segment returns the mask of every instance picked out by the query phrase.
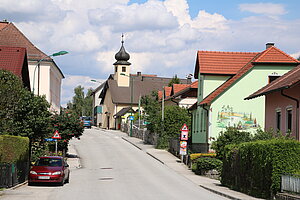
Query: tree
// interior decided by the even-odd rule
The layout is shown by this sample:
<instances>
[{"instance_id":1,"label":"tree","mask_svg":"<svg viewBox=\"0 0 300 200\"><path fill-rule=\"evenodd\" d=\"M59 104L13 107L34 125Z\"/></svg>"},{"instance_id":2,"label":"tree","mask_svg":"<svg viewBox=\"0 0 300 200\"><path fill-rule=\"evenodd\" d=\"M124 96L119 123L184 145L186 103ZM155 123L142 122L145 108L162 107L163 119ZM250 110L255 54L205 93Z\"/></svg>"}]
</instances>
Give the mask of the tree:
<instances>
[{"instance_id":1,"label":"tree","mask_svg":"<svg viewBox=\"0 0 300 200\"><path fill-rule=\"evenodd\" d=\"M80 117L78 116L83 116L83 112L84 98L84 88L79 85L75 88L74 89L75 96L74 94L73 98L72 109L77 116Z\"/></svg>"},{"instance_id":2,"label":"tree","mask_svg":"<svg viewBox=\"0 0 300 200\"><path fill-rule=\"evenodd\" d=\"M180 84L180 80L177 76L176 73L175 75L171 80L168 85L170 87L174 84Z\"/></svg>"},{"instance_id":3,"label":"tree","mask_svg":"<svg viewBox=\"0 0 300 200\"><path fill-rule=\"evenodd\" d=\"M73 137L78 138L81 136L84 130L83 126L77 115L74 112L70 111L62 111L60 112L62 113L53 115L51 119L52 128L51 131L53 133L56 131L58 131L61 137L61 138L58 142L58 149L63 151L67 149L69 141L69 140L73 138Z\"/></svg>"},{"instance_id":4,"label":"tree","mask_svg":"<svg viewBox=\"0 0 300 200\"><path fill-rule=\"evenodd\" d=\"M166 106L164 112L165 117L163 123L162 120L161 104L159 103L158 96L157 92L153 92L149 95L143 96L141 101L145 114L145 118L148 123L146 128L152 132L158 133L159 138L158 139L158 143L157 148L167 148L169 144L169 140L172 138L179 138L180 129L185 122L189 127L191 123L191 119L189 115L187 110L178 106Z\"/></svg>"},{"instance_id":5,"label":"tree","mask_svg":"<svg viewBox=\"0 0 300 200\"><path fill-rule=\"evenodd\" d=\"M84 87L83 87L79 85L75 88L74 89L74 94L72 102L68 102L67 106L68 110L71 110L78 118L81 116L90 116L92 115L93 105L93 99L91 95L93 91L91 90L93 89L88 89L86 96L84 93Z\"/></svg>"},{"instance_id":6,"label":"tree","mask_svg":"<svg viewBox=\"0 0 300 200\"><path fill-rule=\"evenodd\" d=\"M187 109L179 107L180 106L166 106L164 111L165 115L163 123L164 127L163 131L160 132L158 140L158 148L168 148L170 139L179 139L180 135L180 129L182 128L183 124L185 124L189 127L191 127L191 117L188 112Z\"/></svg>"},{"instance_id":7,"label":"tree","mask_svg":"<svg viewBox=\"0 0 300 200\"><path fill-rule=\"evenodd\" d=\"M85 117L86 116L92 116L93 106L93 97L91 95L93 91L91 88L89 89L88 89L87 93L84 99L83 112Z\"/></svg>"}]
</instances>

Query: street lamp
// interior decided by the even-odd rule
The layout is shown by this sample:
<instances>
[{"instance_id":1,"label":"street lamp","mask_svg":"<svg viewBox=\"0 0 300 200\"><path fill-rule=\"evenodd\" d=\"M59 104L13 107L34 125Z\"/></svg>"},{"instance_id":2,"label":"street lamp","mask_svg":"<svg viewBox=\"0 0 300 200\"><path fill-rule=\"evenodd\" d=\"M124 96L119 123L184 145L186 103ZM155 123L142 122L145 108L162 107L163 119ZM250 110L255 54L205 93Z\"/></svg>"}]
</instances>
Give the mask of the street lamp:
<instances>
[{"instance_id":1,"label":"street lamp","mask_svg":"<svg viewBox=\"0 0 300 200\"><path fill-rule=\"evenodd\" d=\"M120 73L120 75L129 77L131 79L130 90L130 96L131 94L130 101L131 109L130 109L131 111L130 112L132 117L132 113L133 107L132 109L133 99L133 77L130 76L125 74L126 73ZM133 120L130 120L130 135L128 136L132 137L132 132Z\"/></svg>"},{"instance_id":2,"label":"street lamp","mask_svg":"<svg viewBox=\"0 0 300 200\"><path fill-rule=\"evenodd\" d=\"M39 85L40 79L39 81L40 77L40 64L45 58L59 56L64 55L69 53L66 51L60 51L55 53L54 53L50 55L48 55L39 60L38 61L36 66L35 66L33 78L33 92L34 94L35 80L35 76L37 67L39 69L38 72L38 93L37 93L39 96Z\"/></svg>"}]
</instances>

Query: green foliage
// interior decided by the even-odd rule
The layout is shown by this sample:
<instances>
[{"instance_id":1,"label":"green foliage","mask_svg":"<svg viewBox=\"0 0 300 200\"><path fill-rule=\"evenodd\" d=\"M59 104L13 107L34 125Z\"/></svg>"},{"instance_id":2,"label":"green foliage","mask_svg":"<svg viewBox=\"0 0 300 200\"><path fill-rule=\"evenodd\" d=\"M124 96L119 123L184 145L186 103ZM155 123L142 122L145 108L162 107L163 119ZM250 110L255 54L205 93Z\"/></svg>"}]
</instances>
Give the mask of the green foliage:
<instances>
[{"instance_id":1,"label":"green foliage","mask_svg":"<svg viewBox=\"0 0 300 200\"><path fill-rule=\"evenodd\" d=\"M206 157L200 157L194 162L196 166L194 168L194 172L197 174L203 174L209 170L213 170L214 169L218 171L219 172L221 172L222 166L222 161L216 158Z\"/></svg>"},{"instance_id":2,"label":"green foliage","mask_svg":"<svg viewBox=\"0 0 300 200\"><path fill-rule=\"evenodd\" d=\"M169 140L173 138L179 138L181 133L180 130L185 122L189 128L190 126L191 128L191 117L188 112L187 109L179 107L180 106L166 106L164 112L164 120L163 124L164 128L162 132L159 133L159 135L157 147L160 148L168 148L169 146Z\"/></svg>"},{"instance_id":3,"label":"green foliage","mask_svg":"<svg viewBox=\"0 0 300 200\"><path fill-rule=\"evenodd\" d=\"M29 148L29 139L25 137L16 136L4 135L0 135L0 163L15 163L18 161L26 161L28 160Z\"/></svg>"},{"instance_id":4,"label":"green foliage","mask_svg":"<svg viewBox=\"0 0 300 200\"><path fill-rule=\"evenodd\" d=\"M152 132L157 132L161 130L161 106L158 100L158 95L157 91L153 91L150 95L143 96L141 99L141 104L144 110L144 118L148 123L146 128Z\"/></svg>"},{"instance_id":5,"label":"green foliage","mask_svg":"<svg viewBox=\"0 0 300 200\"><path fill-rule=\"evenodd\" d=\"M251 136L252 135L248 132L239 131L237 128L233 127L228 127L225 132L221 132L220 136L217 139L217 140L212 143L212 150L213 148L216 152L217 156L216 156L217 158L222 160L224 158L225 154L225 146L231 144L238 144L243 142L247 142L252 140Z\"/></svg>"},{"instance_id":6,"label":"green foliage","mask_svg":"<svg viewBox=\"0 0 300 200\"><path fill-rule=\"evenodd\" d=\"M176 74L171 80L168 85L168 87L170 87L174 84L180 84L180 80L177 76Z\"/></svg>"},{"instance_id":7,"label":"green foliage","mask_svg":"<svg viewBox=\"0 0 300 200\"><path fill-rule=\"evenodd\" d=\"M86 96L84 93L84 87L83 87L79 85L75 88L74 89L74 93L73 100L72 102L68 102L67 106L68 108L68 110L72 111L78 118L81 116L92 116L93 106L93 97L91 96L92 92L92 89L88 89Z\"/></svg>"},{"instance_id":8,"label":"green foliage","mask_svg":"<svg viewBox=\"0 0 300 200\"><path fill-rule=\"evenodd\" d=\"M166 106L164 110L164 120L162 123L162 116L161 105L158 100L158 93L153 91L151 95L143 96L141 102L144 109L145 115L145 119L148 123L146 128L152 132L156 132L159 136L158 141L157 148L168 148L169 144L169 140L172 138L179 138L180 130L185 122L189 128L191 124L191 118L187 110L178 106Z\"/></svg>"},{"instance_id":9,"label":"green foliage","mask_svg":"<svg viewBox=\"0 0 300 200\"><path fill-rule=\"evenodd\" d=\"M57 130L61 136L61 140L59 140L58 145L58 149L61 150L67 149L68 143L71 138L76 137L74 138L79 138L82 134L84 130L83 126L77 115L72 112L68 111L62 111L60 112L62 113L53 115L51 121L52 127L52 134Z\"/></svg>"},{"instance_id":10,"label":"green foliage","mask_svg":"<svg viewBox=\"0 0 300 200\"><path fill-rule=\"evenodd\" d=\"M270 140L249 142L243 143L236 145L230 145L226 146L226 156L223 160L223 172L221 178L221 182L225 185L251 195L264 198L269 198L276 194L280 189L280 175L287 173L296 173L300 171L300 142L290 139L275 138Z\"/></svg>"}]
</instances>

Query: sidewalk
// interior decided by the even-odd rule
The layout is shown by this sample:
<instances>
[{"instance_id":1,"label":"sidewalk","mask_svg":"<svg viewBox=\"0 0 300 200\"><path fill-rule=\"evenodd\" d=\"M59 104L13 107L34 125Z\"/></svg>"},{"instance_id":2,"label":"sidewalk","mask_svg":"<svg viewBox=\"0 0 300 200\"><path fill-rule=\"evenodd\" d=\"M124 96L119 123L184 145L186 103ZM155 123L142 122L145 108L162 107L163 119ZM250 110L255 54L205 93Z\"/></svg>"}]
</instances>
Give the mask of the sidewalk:
<instances>
[{"instance_id":1,"label":"sidewalk","mask_svg":"<svg viewBox=\"0 0 300 200\"><path fill-rule=\"evenodd\" d=\"M123 139L154 158L163 164L180 174L184 176L188 179L201 187L210 191L231 199L242 200L254 200L259 198L252 197L248 195L235 191L221 185L220 181L197 175L188 168L185 164L181 163L180 159L179 159L167 151L158 149L155 149L153 145L148 145L143 143L143 141L137 138L130 137L125 133L118 131L114 132L119 132L122 138Z\"/></svg>"}]
</instances>

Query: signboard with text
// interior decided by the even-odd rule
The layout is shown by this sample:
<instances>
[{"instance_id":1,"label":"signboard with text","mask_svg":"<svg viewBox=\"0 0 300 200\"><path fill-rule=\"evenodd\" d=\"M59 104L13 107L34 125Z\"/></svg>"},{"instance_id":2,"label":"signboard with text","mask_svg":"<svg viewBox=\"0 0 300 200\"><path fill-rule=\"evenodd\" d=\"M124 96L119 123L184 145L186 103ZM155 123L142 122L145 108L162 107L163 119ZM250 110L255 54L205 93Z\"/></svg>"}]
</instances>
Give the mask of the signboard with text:
<instances>
[{"instance_id":1,"label":"signboard with text","mask_svg":"<svg viewBox=\"0 0 300 200\"><path fill-rule=\"evenodd\" d=\"M187 141L180 141L180 155L187 155Z\"/></svg>"}]
</instances>

